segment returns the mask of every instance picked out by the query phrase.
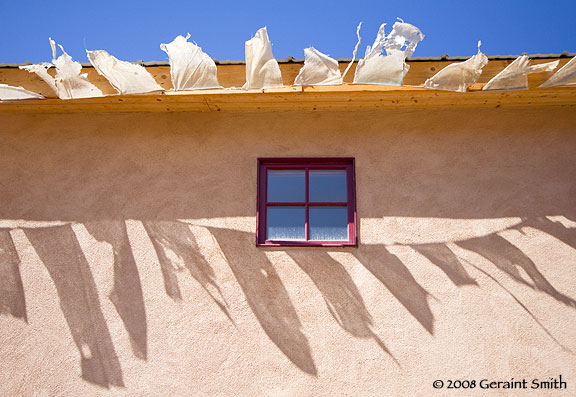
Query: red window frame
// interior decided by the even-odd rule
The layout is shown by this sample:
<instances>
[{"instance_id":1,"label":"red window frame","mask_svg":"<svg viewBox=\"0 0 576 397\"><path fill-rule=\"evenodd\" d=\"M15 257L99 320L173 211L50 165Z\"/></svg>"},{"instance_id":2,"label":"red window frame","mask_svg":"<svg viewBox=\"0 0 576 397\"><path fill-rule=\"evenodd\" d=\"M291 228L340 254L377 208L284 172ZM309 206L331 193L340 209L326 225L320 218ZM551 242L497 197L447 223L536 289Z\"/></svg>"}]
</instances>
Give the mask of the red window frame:
<instances>
[{"instance_id":1,"label":"red window frame","mask_svg":"<svg viewBox=\"0 0 576 397\"><path fill-rule=\"evenodd\" d=\"M258 158L257 199L257 215L256 246L283 247L353 247L358 246L357 231L357 223L355 177L355 158ZM346 205L348 210L348 240L342 241L328 241L308 240L309 232L309 207L314 206L326 207L331 206L343 206ZM305 240L267 240L266 235L266 219L268 206L305 206ZM267 173L268 169L294 169L305 170L306 192L305 202L267 203ZM345 169L347 173L347 202L309 202L308 197L309 169L329 169L340 170Z\"/></svg>"}]
</instances>

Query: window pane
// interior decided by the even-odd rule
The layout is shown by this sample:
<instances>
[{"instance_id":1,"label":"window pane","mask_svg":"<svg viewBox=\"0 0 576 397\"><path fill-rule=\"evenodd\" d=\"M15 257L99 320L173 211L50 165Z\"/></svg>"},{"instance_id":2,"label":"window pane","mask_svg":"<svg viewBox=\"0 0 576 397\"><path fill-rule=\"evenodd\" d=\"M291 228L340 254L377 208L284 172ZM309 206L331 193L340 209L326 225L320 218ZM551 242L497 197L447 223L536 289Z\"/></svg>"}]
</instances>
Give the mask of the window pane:
<instances>
[{"instance_id":1,"label":"window pane","mask_svg":"<svg viewBox=\"0 0 576 397\"><path fill-rule=\"evenodd\" d=\"M267 191L267 202L305 202L305 170L268 170Z\"/></svg>"},{"instance_id":2,"label":"window pane","mask_svg":"<svg viewBox=\"0 0 576 397\"><path fill-rule=\"evenodd\" d=\"M334 241L334 240L341 241L348 240L348 214L347 207L343 206L337 206L333 207L309 207L309 240Z\"/></svg>"},{"instance_id":3,"label":"window pane","mask_svg":"<svg viewBox=\"0 0 576 397\"><path fill-rule=\"evenodd\" d=\"M309 202L347 202L347 176L346 170L309 170Z\"/></svg>"},{"instance_id":4,"label":"window pane","mask_svg":"<svg viewBox=\"0 0 576 397\"><path fill-rule=\"evenodd\" d=\"M305 207L301 206L296 206L294 207L268 207L267 212L267 240L305 240Z\"/></svg>"}]
</instances>

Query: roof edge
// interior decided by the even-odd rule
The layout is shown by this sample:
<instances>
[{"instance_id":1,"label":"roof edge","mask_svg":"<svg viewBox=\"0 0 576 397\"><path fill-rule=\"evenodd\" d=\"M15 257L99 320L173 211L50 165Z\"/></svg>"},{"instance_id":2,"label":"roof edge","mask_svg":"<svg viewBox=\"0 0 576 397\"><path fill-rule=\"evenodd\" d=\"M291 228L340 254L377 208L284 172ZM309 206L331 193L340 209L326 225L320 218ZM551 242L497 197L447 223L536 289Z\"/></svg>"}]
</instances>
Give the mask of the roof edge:
<instances>
[{"instance_id":1,"label":"roof edge","mask_svg":"<svg viewBox=\"0 0 576 397\"><path fill-rule=\"evenodd\" d=\"M565 51L561 53L545 54L528 54L524 53L517 55L494 55L488 56L488 60L512 60L522 55L526 55L532 59L568 58L576 57L576 53L572 53ZM463 61L469 59L471 56L450 56L445 54L435 57L411 57L407 58L407 62L424 62L447 61ZM146 67L165 66L169 66L169 61L150 61L144 62L140 60L132 63L139 64ZM219 60L214 58L216 65L241 65L245 64L245 60ZM279 64L288 64L292 63L303 64L304 58L295 58L290 56L284 59L277 59ZM16 68L27 65L33 64L29 61L24 63L0 63L0 68ZM339 62L351 62L352 58L335 58ZM88 62L81 63L83 68L89 68L94 67ZM357 58L354 62L358 62Z\"/></svg>"}]
</instances>

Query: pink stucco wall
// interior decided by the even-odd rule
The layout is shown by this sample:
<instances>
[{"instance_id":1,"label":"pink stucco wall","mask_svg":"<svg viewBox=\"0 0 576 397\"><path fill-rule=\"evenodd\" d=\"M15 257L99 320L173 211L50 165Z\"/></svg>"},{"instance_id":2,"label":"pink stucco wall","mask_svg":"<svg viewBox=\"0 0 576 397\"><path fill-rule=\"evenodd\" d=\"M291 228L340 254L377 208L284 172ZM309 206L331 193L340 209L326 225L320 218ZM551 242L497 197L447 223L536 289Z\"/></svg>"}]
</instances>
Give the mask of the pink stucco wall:
<instances>
[{"instance_id":1,"label":"pink stucco wall","mask_svg":"<svg viewBox=\"0 0 576 397\"><path fill-rule=\"evenodd\" d=\"M221 112L209 113L0 115L0 395L417 395L457 395L459 390L433 389L433 380L476 380L477 386L465 395L528 395L526 390L480 390L478 381L563 377L569 384L563 395L576 395L576 119L574 107L534 107L526 108L396 110L372 112ZM265 249L255 247L256 158L284 156L355 156L360 245L352 249Z\"/></svg>"}]
</instances>

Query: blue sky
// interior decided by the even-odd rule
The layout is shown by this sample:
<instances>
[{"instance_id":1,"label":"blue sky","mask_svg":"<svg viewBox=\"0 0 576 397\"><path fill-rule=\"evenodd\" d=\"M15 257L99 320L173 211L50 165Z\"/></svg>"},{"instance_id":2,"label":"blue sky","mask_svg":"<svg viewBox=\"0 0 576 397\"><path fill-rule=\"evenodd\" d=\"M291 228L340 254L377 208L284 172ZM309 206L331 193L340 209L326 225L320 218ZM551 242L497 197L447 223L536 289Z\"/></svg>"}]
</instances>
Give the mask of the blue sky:
<instances>
[{"instance_id":1,"label":"blue sky","mask_svg":"<svg viewBox=\"0 0 576 397\"><path fill-rule=\"evenodd\" d=\"M166 61L168 56L158 48L161 43L169 43L177 34L187 34L212 57L222 60L244 59L244 44L261 26L267 26L275 57L280 59L288 57L303 58L303 48L312 46L336 58L349 58L356 42L356 25L363 20L362 41L359 54L363 54L366 45L371 44L381 23L387 23L388 32L397 16L419 27L426 36L413 56L468 56L475 53L477 40L483 40L482 50L489 55L540 53L576 52L576 0L518 1L499 0L455 1L442 0L430 1L271 1L122 1L95 0L73 1L0 0L0 9L3 15L0 43L0 62L16 63L50 61L51 57L48 37L55 39L76 61L87 62L84 49L104 49L122 60Z\"/></svg>"}]
</instances>

